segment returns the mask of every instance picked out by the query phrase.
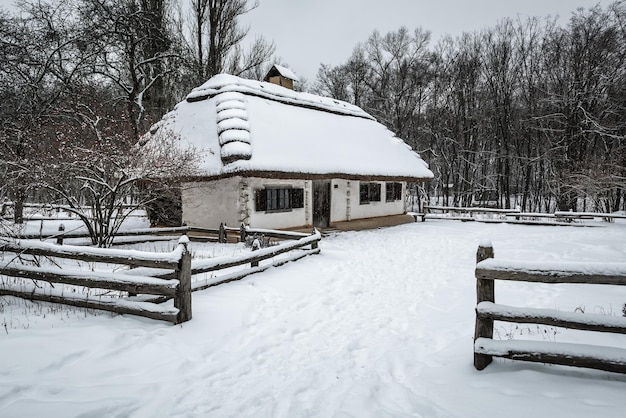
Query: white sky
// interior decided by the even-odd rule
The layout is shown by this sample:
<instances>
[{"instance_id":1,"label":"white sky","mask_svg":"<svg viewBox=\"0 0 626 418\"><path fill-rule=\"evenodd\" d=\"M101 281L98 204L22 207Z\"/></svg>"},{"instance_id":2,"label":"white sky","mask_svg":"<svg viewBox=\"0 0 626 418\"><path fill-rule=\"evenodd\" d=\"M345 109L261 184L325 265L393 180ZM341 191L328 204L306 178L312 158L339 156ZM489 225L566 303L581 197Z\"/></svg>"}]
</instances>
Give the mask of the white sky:
<instances>
[{"instance_id":1,"label":"white sky","mask_svg":"<svg viewBox=\"0 0 626 418\"><path fill-rule=\"evenodd\" d=\"M580 7L588 8L600 3L604 8L611 4L613 0L389 0L383 1L361 0L260 0L260 6L246 16L245 23L250 25L250 35L260 34L276 43L278 56L299 76L313 82L321 63L335 65L345 62L358 42L364 42L375 28L384 33L406 26L411 31L419 26L432 32L432 42L436 42L444 34L458 35L464 32L493 26L503 17L559 15L562 22L568 20L573 11Z\"/></svg>"},{"instance_id":2,"label":"white sky","mask_svg":"<svg viewBox=\"0 0 626 418\"><path fill-rule=\"evenodd\" d=\"M444 34L458 35L465 31L471 31L493 26L503 17L560 15L562 23L568 19L573 11L580 7L588 8L599 3L605 8L614 0L389 0L383 1L361 0L260 0L260 6L244 17L243 23L250 26L250 36L263 35L266 39L274 41L277 48L277 55L299 76L313 82L321 63L336 65L345 62L358 42L364 42L375 28L384 33L397 29L403 25L412 30L418 26L431 31L433 44ZM0 0L0 6L10 7L15 0Z\"/></svg>"}]
</instances>

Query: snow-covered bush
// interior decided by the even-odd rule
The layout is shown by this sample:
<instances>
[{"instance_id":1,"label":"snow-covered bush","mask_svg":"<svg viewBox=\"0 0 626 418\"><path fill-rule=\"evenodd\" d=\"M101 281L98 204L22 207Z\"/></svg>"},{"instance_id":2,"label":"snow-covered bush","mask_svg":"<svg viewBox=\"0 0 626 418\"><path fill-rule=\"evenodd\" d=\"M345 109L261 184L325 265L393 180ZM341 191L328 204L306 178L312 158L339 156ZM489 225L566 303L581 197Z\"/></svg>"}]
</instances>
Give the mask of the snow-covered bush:
<instances>
[{"instance_id":1,"label":"snow-covered bush","mask_svg":"<svg viewBox=\"0 0 626 418\"><path fill-rule=\"evenodd\" d=\"M266 236L262 234L253 234L246 236L245 241L245 246L249 248L254 248L254 242L257 241L260 248L265 248L276 245L278 244L270 239L272 238Z\"/></svg>"}]
</instances>

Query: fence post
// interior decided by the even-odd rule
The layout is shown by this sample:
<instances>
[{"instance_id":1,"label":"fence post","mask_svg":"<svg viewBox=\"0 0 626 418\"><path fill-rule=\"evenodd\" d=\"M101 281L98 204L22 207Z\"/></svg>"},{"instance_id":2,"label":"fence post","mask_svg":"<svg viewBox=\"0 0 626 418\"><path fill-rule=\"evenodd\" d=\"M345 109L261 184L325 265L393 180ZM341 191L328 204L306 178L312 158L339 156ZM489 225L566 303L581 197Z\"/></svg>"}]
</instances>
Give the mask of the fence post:
<instances>
[{"instance_id":1,"label":"fence post","mask_svg":"<svg viewBox=\"0 0 626 418\"><path fill-rule=\"evenodd\" d=\"M226 238L225 227L224 223L220 223L218 235L218 242L220 243L224 243L226 242Z\"/></svg>"},{"instance_id":2,"label":"fence post","mask_svg":"<svg viewBox=\"0 0 626 418\"><path fill-rule=\"evenodd\" d=\"M260 242L258 238L255 238L252 244L252 251L258 251L261 245ZM251 263L251 267L258 267L259 265L259 261L252 261Z\"/></svg>"},{"instance_id":3,"label":"fence post","mask_svg":"<svg viewBox=\"0 0 626 418\"><path fill-rule=\"evenodd\" d=\"M240 227L240 242L245 242L246 238L246 229L244 223L242 223Z\"/></svg>"},{"instance_id":4,"label":"fence post","mask_svg":"<svg viewBox=\"0 0 626 418\"><path fill-rule=\"evenodd\" d=\"M176 321L177 324L192 320L191 275L191 254L188 248L189 238L184 234L179 240L179 245L183 245L183 251L180 259L178 265L177 279L180 281L174 298L174 306L179 309Z\"/></svg>"},{"instance_id":5,"label":"fence post","mask_svg":"<svg viewBox=\"0 0 626 418\"><path fill-rule=\"evenodd\" d=\"M477 277L476 280L477 304L484 301L495 302L494 279L481 279ZM475 331L474 341L479 338L493 338L493 319L481 319L476 312ZM476 262L478 263L489 258L494 258L494 251L491 243L479 244L476 256ZM477 370L482 370L492 362L492 356L483 354L474 353L474 365Z\"/></svg>"},{"instance_id":6,"label":"fence post","mask_svg":"<svg viewBox=\"0 0 626 418\"><path fill-rule=\"evenodd\" d=\"M58 228L59 236L58 236L56 241L57 245L63 245L63 241L64 239L62 234L65 230L65 228L64 224L60 224Z\"/></svg>"},{"instance_id":7,"label":"fence post","mask_svg":"<svg viewBox=\"0 0 626 418\"><path fill-rule=\"evenodd\" d=\"M311 249L317 249L318 247L318 242L320 241L315 241L311 243ZM317 231L315 227L313 227L312 234L313 235L317 233Z\"/></svg>"}]
</instances>

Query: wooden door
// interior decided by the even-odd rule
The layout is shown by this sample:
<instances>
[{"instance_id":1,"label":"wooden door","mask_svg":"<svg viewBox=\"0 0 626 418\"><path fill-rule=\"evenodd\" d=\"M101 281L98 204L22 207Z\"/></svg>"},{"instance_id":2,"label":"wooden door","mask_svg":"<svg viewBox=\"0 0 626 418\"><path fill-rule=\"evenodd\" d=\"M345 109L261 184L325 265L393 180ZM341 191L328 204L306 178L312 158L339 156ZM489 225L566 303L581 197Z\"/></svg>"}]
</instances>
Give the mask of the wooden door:
<instances>
[{"instance_id":1,"label":"wooden door","mask_svg":"<svg viewBox=\"0 0 626 418\"><path fill-rule=\"evenodd\" d=\"M313 223L316 228L328 228L330 221L331 184L329 180L317 180L313 182Z\"/></svg>"}]
</instances>

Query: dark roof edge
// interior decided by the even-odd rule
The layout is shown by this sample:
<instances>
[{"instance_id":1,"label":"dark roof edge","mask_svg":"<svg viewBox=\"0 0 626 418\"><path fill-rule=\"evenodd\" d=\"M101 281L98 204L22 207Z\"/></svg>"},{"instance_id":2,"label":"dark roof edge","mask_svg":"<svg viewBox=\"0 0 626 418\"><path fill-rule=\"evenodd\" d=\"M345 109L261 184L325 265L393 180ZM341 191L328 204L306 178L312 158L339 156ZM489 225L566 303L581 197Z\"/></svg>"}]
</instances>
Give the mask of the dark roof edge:
<instances>
[{"instance_id":1,"label":"dark roof edge","mask_svg":"<svg viewBox=\"0 0 626 418\"><path fill-rule=\"evenodd\" d=\"M196 182L216 180L234 177L253 177L270 179L285 180L293 179L296 180L321 180L336 179L365 181L386 181L409 182L427 182L432 180L432 178L424 177L400 176L378 175L364 175L341 173L324 173L326 174L313 173L269 171L249 170L251 171L240 171L210 176L210 175L187 176L179 179L185 182Z\"/></svg>"}]
</instances>

